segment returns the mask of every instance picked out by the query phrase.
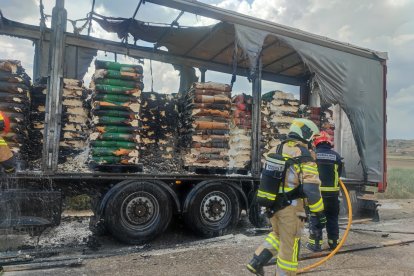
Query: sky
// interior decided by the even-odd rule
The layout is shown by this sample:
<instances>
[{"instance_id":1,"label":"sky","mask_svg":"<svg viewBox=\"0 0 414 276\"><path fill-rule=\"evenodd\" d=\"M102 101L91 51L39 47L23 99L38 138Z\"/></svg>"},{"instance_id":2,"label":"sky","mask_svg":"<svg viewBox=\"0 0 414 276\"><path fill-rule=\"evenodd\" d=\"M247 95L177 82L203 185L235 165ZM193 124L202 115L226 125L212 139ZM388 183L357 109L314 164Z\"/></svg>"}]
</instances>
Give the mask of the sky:
<instances>
[{"instance_id":1,"label":"sky","mask_svg":"<svg viewBox=\"0 0 414 276\"><path fill-rule=\"evenodd\" d=\"M269 0L203 0L202 2L299 29L348 43L378 51L389 52L387 83L388 94L387 105L387 135L389 139L414 139L414 129L409 122L414 113L414 0ZM154 91L169 93L177 91L179 83L178 72L173 70L171 65L152 61L153 76L150 75L150 63L145 61L144 68L145 76L144 80L146 88L150 90L152 79ZM34 25L39 25L39 0L1 0L0 8L6 18ZM32 75L34 49L30 41L0 36L0 59L8 58L21 60L29 75ZM131 17L139 0L96 0L95 12L109 16ZM140 20L161 23L169 23L178 15L179 11L147 3L140 8L136 18ZM65 4L69 19L85 18L90 9L92 0L66 0ZM210 19L186 13L179 21L180 25L203 25L215 23ZM263 92L277 89L298 94L298 87L267 82L263 82L262 87ZM91 36L118 41L116 35L104 32L97 24L93 24ZM247 92L252 88L246 78L239 77L233 90L239 92ZM207 80L229 83L231 76L207 71ZM46 14L51 14L55 0L43 0ZM98 52L98 59L113 60L115 56L111 53ZM127 57L118 56L118 61L132 63L137 61ZM91 67L84 80L87 84L93 72ZM71 30L70 23L67 30Z\"/></svg>"}]
</instances>

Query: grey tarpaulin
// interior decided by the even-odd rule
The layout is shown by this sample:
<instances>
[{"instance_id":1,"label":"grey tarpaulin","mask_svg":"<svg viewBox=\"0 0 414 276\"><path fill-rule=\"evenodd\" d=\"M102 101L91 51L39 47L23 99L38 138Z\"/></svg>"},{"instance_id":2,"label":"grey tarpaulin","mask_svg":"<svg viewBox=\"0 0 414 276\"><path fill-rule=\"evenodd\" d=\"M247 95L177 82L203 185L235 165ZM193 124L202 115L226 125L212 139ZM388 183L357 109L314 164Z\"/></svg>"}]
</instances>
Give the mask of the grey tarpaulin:
<instances>
[{"instance_id":1,"label":"grey tarpaulin","mask_svg":"<svg viewBox=\"0 0 414 276\"><path fill-rule=\"evenodd\" d=\"M262 49L265 39L269 35L265 32L258 32L257 30L240 26L240 27L235 28L235 34L238 47L239 46L244 50L243 52L248 58L250 64L251 72L256 67L258 58ZM250 74L253 75L253 72Z\"/></svg>"},{"instance_id":2,"label":"grey tarpaulin","mask_svg":"<svg viewBox=\"0 0 414 276\"><path fill-rule=\"evenodd\" d=\"M75 79L79 80L83 79L84 76L88 70L89 66L90 66L93 59L97 54L97 50L80 47L71 46L67 46L65 50L64 76L67 78Z\"/></svg>"},{"instance_id":3,"label":"grey tarpaulin","mask_svg":"<svg viewBox=\"0 0 414 276\"><path fill-rule=\"evenodd\" d=\"M72 46L66 46L65 50L64 71L64 77L67 78L82 80L86 73L93 59L97 54L97 50L87 48ZM49 72L48 64L49 54L49 41L43 41L42 47L39 47L39 43L37 41L35 45L34 70L34 79L48 76Z\"/></svg>"},{"instance_id":4,"label":"grey tarpaulin","mask_svg":"<svg viewBox=\"0 0 414 276\"><path fill-rule=\"evenodd\" d=\"M245 26L235 25L238 44L246 52L252 49L258 49L259 53L261 48L259 45L267 35L272 35L289 45L298 52L303 61L314 75L315 80L319 83L321 90L320 96L326 102L340 105L349 118L363 169L368 180L382 182L383 176L383 143L384 131L382 114L384 114L383 105L383 70L380 60L370 59L314 44L287 37L253 29ZM250 65L253 69L257 63L253 60Z\"/></svg>"}]
</instances>

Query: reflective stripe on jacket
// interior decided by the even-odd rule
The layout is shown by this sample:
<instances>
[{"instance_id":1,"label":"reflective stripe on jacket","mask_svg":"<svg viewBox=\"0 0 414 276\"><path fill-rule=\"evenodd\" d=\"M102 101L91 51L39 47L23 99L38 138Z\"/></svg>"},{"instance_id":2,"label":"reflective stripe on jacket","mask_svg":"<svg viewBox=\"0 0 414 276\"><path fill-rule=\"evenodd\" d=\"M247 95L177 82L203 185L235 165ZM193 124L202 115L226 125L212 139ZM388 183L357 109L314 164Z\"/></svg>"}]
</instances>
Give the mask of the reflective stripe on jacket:
<instances>
[{"instance_id":1,"label":"reflective stripe on jacket","mask_svg":"<svg viewBox=\"0 0 414 276\"><path fill-rule=\"evenodd\" d=\"M284 183L284 188L285 192L290 191L297 187L301 182L303 186L310 185L311 189L303 189L304 193L307 198L308 206L311 212L319 212L324 210L324 207L322 199L319 188L320 188L320 182L318 170L316 162L308 159L309 161L302 162L289 167L286 173L286 177ZM282 152L283 156L292 158L310 155L311 159L315 160L315 154L307 149L307 145L299 141L288 141L284 146ZM312 193L307 194L307 191L312 191Z\"/></svg>"},{"instance_id":2,"label":"reflective stripe on jacket","mask_svg":"<svg viewBox=\"0 0 414 276\"><path fill-rule=\"evenodd\" d=\"M319 176L321 183L321 188L320 188L323 193L327 193L331 192L336 193L340 191L339 184L339 179L342 169L342 164L341 157L338 153L331 149L332 148L328 145L321 144L316 147L316 161L318 166Z\"/></svg>"},{"instance_id":3,"label":"reflective stripe on jacket","mask_svg":"<svg viewBox=\"0 0 414 276\"><path fill-rule=\"evenodd\" d=\"M13 157L13 154L7 145L6 141L0 136L0 162L4 162L4 161L8 160Z\"/></svg>"},{"instance_id":4,"label":"reflective stripe on jacket","mask_svg":"<svg viewBox=\"0 0 414 276\"><path fill-rule=\"evenodd\" d=\"M311 184L320 185L320 181L317 167L316 163L312 161L313 162L304 162L300 164L295 164L292 166L290 166L286 173L286 178L284 182L285 191L289 191L295 188L299 185L299 178L301 175L302 183L306 183ZM283 156L291 158L299 157L303 155L301 148L303 149L308 147L305 144L299 141L290 141L285 144L282 152ZM314 157L314 152L309 153Z\"/></svg>"}]
</instances>

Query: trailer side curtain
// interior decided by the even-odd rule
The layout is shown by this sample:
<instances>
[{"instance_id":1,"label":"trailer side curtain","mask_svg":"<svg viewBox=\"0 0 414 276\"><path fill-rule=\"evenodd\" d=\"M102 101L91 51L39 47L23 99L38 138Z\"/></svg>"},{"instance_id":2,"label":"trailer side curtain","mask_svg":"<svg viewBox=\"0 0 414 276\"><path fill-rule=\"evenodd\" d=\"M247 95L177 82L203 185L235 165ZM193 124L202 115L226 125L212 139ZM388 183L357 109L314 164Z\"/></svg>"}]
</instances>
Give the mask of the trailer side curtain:
<instances>
[{"instance_id":1,"label":"trailer side curtain","mask_svg":"<svg viewBox=\"0 0 414 276\"><path fill-rule=\"evenodd\" d=\"M268 35L273 35L287 44L297 51L308 68L314 75L315 80L319 83L321 90L320 96L325 101L332 104L339 104L347 115L349 119L365 176L369 181L382 182L383 172L383 154L384 137L383 116L385 111L383 107L383 70L380 60L366 58L348 53L283 36L262 31L239 25L235 25L237 44L248 54L251 70L258 62L250 57L258 57L263 45L264 38ZM251 53L252 49L256 49L257 53Z\"/></svg>"}]
</instances>

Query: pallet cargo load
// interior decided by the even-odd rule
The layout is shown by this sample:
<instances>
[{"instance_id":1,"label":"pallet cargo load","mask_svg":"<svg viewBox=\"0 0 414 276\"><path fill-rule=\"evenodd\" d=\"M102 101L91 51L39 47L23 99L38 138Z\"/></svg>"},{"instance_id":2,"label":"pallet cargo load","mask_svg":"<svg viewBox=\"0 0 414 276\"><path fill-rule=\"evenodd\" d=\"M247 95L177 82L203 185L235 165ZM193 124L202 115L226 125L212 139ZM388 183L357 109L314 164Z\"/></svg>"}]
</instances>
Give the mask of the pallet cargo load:
<instances>
[{"instance_id":1,"label":"pallet cargo load","mask_svg":"<svg viewBox=\"0 0 414 276\"><path fill-rule=\"evenodd\" d=\"M141 92L143 88L143 68L139 65L131 65L114 62L96 60L95 65L96 70L91 83L91 87L94 92L92 98L92 122L93 128L90 138L90 163L95 169L111 171L115 169L135 171L139 169L140 124L139 119L141 100Z\"/></svg>"},{"instance_id":2,"label":"pallet cargo load","mask_svg":"<svg viewBox=\"0 0 414 276\"><path fill-rule=\"evenodd\" d=\"M37 80L33 85L31 93L30 117L29 132L29 160L34 161L38 159L39 163L42 156L43 136L45 124L45 108L47 92L47 88L46 79L41 80ZM40 163L36 164L32 164L35 165L40 166Z\"/></svg>"},{"instance_id":3,"label":"pallet cargo load","mask_svg":"<svg viewBox=\"0 0 414 276\"><path fill-rule=\"evenodd\" d=\"M303 105L300 105L299 112L298 116L304 118L311 120L317 125L320 130L328 133L331 137L334 142L335 132L334 108L334 106L329 105L323 105L320 107L315 107Z\"/></svg>"},{"instance_id":4,"label":"pallet cargo load","mask_svg":"<svg viewBox=\"0 0 414 276\"><path fill-rule=\"evenodd\" d=\"M89 110L88 105L85 101L87 97L87 93L85 90L81 81L70 79L64 79L64 84L62 100L62 116L61 121L63 126L61 131L60 152L67 157L73 154L83 150L87 147L87 142L89 127Z\"/></svg>"},{"instance_id":5,"label":"pallet cargo load","mask_svg":"<svg viewBox=\"0 0 414 276\"><path fill-rule=\"evenodd\" d=\"M229 166L229 144L231 101L231 86L224 84L209 82L205 83L194 83L190 91L184 95L184 108L182 116L185 131L182 135L187 143L187 153L184 159L184 166L190 170L196 170L199 168L210 168L227 169Z\"/></svg>"},{"instance_id":6,"label":"pallet cargo load","mask_svg":"<svg viewBox=\"0 0 414 276\"><path fill-rule=\"evenodd\" d=\"M28 130L27 132L29 106L30 104L30 79L21 65L21 62L16 60L0 60L0 109L10 120L10 131L5 135L3 137L14 154L20 167L24 168L28 159Z\"/></svg>"},{"instance_id":7,"label":"pallet cargo load","mask_svg":"<svg viewBox=\"0 0 414 276\"><path fill-rule=\"evenodd\" d=\"M178 134L178 117L177 94L162 94L155 92L143 92L142 96L141 113L140 117L141 121L141 139L142 145L141 150L144 169L150 172L161 172L166 170L172 172L177 172L181 164L177 148Z\"/></svg>"},{"instance_id":8,"label":"pallet cargo load","mask_svg":"<svg viewBox=\"0 0 414 276\"><path fill-rule=\"evenodd\" d=\"M230 147L229 154L229 168L235 172L239 170L248 170L251 162L251 139L252 117L252 96L244 94L233 96L232 101L232 109L230 133L230 139L229 143Z\"/></svg>"},{"instance_id":9,"label":"pallet cargo load","mask_svg":"<svg viewBox=\"0 0 414 276\"><path fill-rule=\"evenodd\" d=\"M87 141L89 136L90 126L90 109L89 96L90 92L83 86L83 82L75 79L63 79L62 107L60 140L59 145L59 169L65 171L75 169L86 171L85 163L87 159L74 159L87 150L88 146ZM45 109L47 90L47 83L46 79L40 79L33 85L31 99L32 97L30 116L29 134L30 140L30 160L38 160L41 158L43 139L43 135L45 124Z\"/></svg>"},{"instance_id":10,"label":"pallet cargo load","mask_svg":"<svg viewBox=\"0 0 414 276\"><path fill-rule=\"evenodd\" d=\"M295 99L293 94L280 91L272 91L263 95L262 98L261 114L265 125L262 129L262 140L264 153L280 144L281 140L285 139L289 131L290 124L294 118L298 118L299 100Z\"/></svg>"}]
</instances>

